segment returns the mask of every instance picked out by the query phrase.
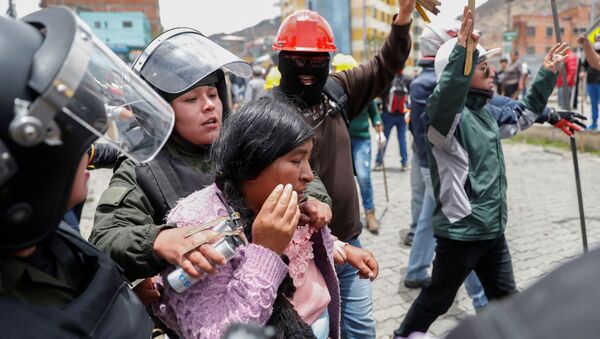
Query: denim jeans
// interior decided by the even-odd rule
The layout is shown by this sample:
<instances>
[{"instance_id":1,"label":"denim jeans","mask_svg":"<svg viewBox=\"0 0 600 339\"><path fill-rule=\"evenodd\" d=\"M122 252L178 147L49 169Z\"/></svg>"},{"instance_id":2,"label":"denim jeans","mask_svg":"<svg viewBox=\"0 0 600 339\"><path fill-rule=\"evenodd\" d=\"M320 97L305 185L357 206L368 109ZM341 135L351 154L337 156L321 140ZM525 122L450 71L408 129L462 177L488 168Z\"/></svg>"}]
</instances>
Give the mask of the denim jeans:
<instances>
[{"instance_id":1,"label":"denim jeans","mask_svg":"<svg viewBox=\"0 0 600 339\"><path fill-rule=\"evenodd\" d=\"M372 287L369 279L360 279L358 275L358 270L348 264L340 266L336 266L336 271L340 285L341 309L341 330L342 338L356 339L369 338L375 338L375 321L373 317ZM357 236L347 241L351 246L362 247Z\"/></svg>"},{"instance_id":2,"label":"denim jeans","mask_svg":"<svg viewBox=\"0 0 600 339\"><path fill-rule=\"evenodd\" d=\"M430 267L433 259L436 242L433 234L432 221L432 216L435 206L435 202L429 169L424 167L418 167L421 174L422 180L425 187L422 200L422 205L416 228L414 235L409 258L407 270L405 276L405 280L420 281L427 279L428 275L427 269Z\"/></svg>"},{"instance_id":3,"label":"denim jeans","mask_svg":"<svg viewBox=\"0 0 600 339\"><path fill-rule=\"evenodd\" d=\"M382 118L384 130L383 131L386 138L389 142L389 138L392 128L395 126L397 130L397 135L399 144L401 160L401 165L406 166L408 162L407 148L406 133L407 126L404 114L391 114L387 112L382 112ZM382 155L380 149L377 154L376 163L381 165L382 161ZM384 154L388 143L383 148L383 150Z\"/></svg>"},{"instance_id":4,"label":"denim jeans","mask_svg":"<svg viewBox=\"0 0 600 339\"><path fill-rule=\"evenodd\" d=\"M488 300L486 296L482 285L478 277L474 271L471 271L465 280L464 285L468 295L472 301L473 307L477 309L487 306Z\"/></svg>"},{"instance_id":5,"label":"denim jeans","mask_svg":"<svg viewBox=\"0 0 600 339\"><path fill-rule=\"evenodd\" d=\"M362 202L365 212L374 209L373 194L373 190L371 180L371 139L351 139L352 155L356 177L359 185Z\"/></svg>"},{"instance_id":6,"label":"denim jeans","mask_svg":"<svg viewBox=\"0 0 600 339\"><path fill-rule=\"evenodd\" d=\"M600 97L600 83L596 83L592 84L588 84L587 87L588 93L590 97L592 114L592 117L590 126L593 128L597 128L598 124L597 125L598 119L598 105Z\"/></svg>"},{"instance_id":7,"label":"denim jeans","mask_svg":"<svg viewBox=\"0 0 600 339\"><path fill-rule=\"evenodd\" d=\"M425 185L421 173L421 169L418 158L419 157L415 156L416 152L414 152L414 144L413 147L413 154L411 172L411 218L410 231L414 234L416 230L417 225L421 211L423 201L423 197L425 190Z\"/></svg>"},{"instance_id":8,"label":"denim jeans","mask_svg":"<svg viewBox=\"0 0 600 339\"><path fill-rule=\"evenodd\" d=\"M459 288L471 271L475 270L483 285L487 297L491 299L500 299L508 296L516 292L516 288L509 249L505 237L502 235L495 239L478 241L459 241L438 237L436 249L436 255L434 260L431 284L423 289L411 306L400 327L394 332L395 336L407 337L414 332L426 332L431 324L441 315L447 312L453 302Z\"/></svg>"}]
</instances>

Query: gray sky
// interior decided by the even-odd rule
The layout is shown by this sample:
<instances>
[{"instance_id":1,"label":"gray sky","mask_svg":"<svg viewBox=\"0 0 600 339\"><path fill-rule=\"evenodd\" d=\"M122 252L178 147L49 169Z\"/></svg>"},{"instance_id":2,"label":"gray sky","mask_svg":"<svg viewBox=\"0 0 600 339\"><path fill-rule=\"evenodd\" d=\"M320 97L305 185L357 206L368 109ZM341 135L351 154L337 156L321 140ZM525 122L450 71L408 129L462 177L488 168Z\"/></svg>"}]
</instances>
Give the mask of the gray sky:
<instances>
[{"instance_id":1,"label":"gray sky","mask_svg":"<svg viewBox=\"0 0 600 339\"><path fill-rule=\"evenodd\" d=\"M162 23L165 29L181 26L188 26L197 29L207 35L223 32L230 33L256 24L262 20L272 18L280 14L279 8L274 6L275 0L159 0ZM430 16L434 22L451 20L462 12L462 7L467 4L467 0L443 0L441 8L441 12L438 17ZM19 17L24 16L38 9L39 0L15 0ZM0 14L5 14L9 0L0 0ZM477 7L488 0L476 0Z\"/></svg>"}]
</instances>

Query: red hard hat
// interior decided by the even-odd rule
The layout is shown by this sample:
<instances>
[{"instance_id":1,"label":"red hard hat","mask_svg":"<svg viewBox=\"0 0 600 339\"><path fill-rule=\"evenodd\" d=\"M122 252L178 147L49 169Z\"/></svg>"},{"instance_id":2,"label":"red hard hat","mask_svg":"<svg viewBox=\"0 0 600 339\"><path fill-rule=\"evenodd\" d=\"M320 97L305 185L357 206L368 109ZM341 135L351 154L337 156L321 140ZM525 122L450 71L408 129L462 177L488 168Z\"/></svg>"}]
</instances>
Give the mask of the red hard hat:
<instances>
[{"instance_id":1,"label":"red hard hat","mask_svg":"<svg viewBox=\"0 0 600 339\"><path fill-rule=\"evenodd\" d=\"M335 52L336 48L334 41L333 33L327 21L316 12L308 10L299 10L287 17L282 23L277 34L273 48L275 50L310 52Z\"/></svg>"}]
</instances>

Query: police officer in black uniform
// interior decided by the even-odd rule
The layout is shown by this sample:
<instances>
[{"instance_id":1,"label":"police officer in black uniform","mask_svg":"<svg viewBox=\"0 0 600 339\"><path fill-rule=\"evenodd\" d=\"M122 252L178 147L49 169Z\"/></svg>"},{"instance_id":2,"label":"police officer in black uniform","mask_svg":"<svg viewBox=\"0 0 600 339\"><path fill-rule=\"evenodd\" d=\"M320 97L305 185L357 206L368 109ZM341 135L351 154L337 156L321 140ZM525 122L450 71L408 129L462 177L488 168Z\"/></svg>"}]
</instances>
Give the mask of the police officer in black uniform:
<instances>
[{"instance_id":1,"label":"police officer in black uniform","mask_svg":"<svg viewBox=\"0 0 600 339\"><path fill-rule=\"evenodd\" d=\"M64 212L85 195L85 173L86 151L92 142L109 129L111 137L102 141L118 146L120 151L139 161L150 160L165 142L174 124L173 112L168 104L149 87L95 37L89 28L68 8L56 7L36 12L18 21L0 16L0 195L0 338L150 338L152 329L152 322L141 303L122 276L121 271L110 258L93 247L61 222ZM119 117L117 122L109 113L116 108L126 108L131 114Z\"/></svg>"}]
</instances>

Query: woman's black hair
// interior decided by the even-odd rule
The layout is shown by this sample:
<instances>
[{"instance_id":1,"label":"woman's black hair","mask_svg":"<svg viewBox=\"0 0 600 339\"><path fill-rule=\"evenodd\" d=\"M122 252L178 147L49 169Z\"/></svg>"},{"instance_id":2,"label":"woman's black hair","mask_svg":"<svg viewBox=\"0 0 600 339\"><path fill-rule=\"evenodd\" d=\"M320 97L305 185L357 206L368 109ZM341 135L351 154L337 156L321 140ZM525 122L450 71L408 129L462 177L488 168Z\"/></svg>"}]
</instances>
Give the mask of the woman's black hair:
<instances>
[{"instance_id":1,"label":"woman's black hair","mask_svg":"<svg viewBox=\"0 0 600 339\"><path fill-rule=\"evenodd\" d=\"M228 204L241 214L246 226L246 235L251 239L251 226L255 215L244 205L241 189L242 184L246 181L254 179L267 167L280 157L313 138L313 130L302 118L296 108L284 101L270 97L263 97L245 105L238 111L230 114L227 120L225 120L219 136L213 146L211 155L215 166L215 184L222 192ZM302 320L289 301L293 296L295 289L292 279L288 274L279 287L273 307L273 312L267 324L276 328L277 338L314 338L311 328ZM284 255L283 259L287 264L287 259Z\"/></svg>"},{"instance_id":2,"label":"woman's black hair","mask_svg":"<svg viewBox=\"0 0 600 339\"><path fill-rule=\"evenodd\" d=\"M227 201L246 218L250 226L253 217L251 212L243 205L241 194L241 186L246 181L254 179L266 168L278 158L286 154L309 140L313 137L313 130L302 118L296 108L287 102L269 97L263 97L245 105L238 111L229 115L228 119L224 121L219 137L213 145L211 155L215 168L215 184L223 193Z\"/></svg>"}]
</instances>

